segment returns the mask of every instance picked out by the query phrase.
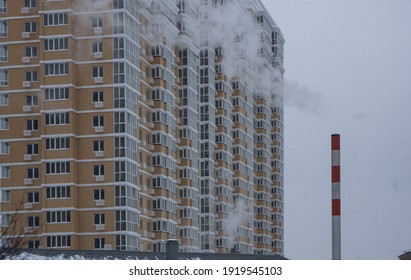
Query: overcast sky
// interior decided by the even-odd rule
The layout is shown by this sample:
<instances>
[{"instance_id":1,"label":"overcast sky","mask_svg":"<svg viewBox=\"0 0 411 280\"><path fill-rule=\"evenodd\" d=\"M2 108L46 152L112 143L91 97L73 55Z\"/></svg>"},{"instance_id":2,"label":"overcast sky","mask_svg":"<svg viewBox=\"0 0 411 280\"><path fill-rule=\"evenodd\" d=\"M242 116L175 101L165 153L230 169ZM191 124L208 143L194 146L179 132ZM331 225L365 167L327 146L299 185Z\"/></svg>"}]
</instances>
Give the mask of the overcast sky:
<instances>
[{"instance_id":1,"label":"overcast sky","mask_svg":"<svg viewBox=\"0 0 411 280\"><path fill-rule=\"evenodd\" d=\"M291 259L331 259L331 215L330 134L341 133L342 189L342 259L395 259L405 250L411 250L411 0L262 0L282 31L286 41L285 50L286 85L285 133L285 256Z\"/></svg>"}]
</instances>

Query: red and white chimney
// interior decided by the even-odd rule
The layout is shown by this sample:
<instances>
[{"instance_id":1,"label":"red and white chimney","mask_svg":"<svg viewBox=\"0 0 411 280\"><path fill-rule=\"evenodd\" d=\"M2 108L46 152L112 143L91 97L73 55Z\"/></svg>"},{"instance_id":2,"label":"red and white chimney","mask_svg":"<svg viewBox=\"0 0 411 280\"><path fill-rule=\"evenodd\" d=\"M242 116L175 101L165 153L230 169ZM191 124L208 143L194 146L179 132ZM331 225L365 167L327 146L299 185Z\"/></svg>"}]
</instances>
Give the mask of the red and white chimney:
<instances>
[{"instance_id":1,"label":"red and white chimney","mask_svg":"<svg viewBox=\"0 0 411 280\"><path fill-rule=\"evenodd\" d=\"M341 260L341 221L340 184L340 134L334 134L331 136L332 168L332 260Z\"/></svg>"}]
</instances>

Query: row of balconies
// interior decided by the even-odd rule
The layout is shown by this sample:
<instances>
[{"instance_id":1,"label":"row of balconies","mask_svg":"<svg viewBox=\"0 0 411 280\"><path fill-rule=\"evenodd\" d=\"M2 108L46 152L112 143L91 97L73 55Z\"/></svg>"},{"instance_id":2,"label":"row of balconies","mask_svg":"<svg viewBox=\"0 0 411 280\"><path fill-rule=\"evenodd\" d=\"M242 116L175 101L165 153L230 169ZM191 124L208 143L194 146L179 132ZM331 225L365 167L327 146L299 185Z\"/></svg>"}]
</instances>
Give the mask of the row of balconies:
<instances>
[{"instance_id":1,"label":"row of balconies","mask_svg":"<svg viewBox=\"0 0 411 280\"><path fill-rule=\"evenodd\" d=\"M93 77L93 79L94 83L98 84L102 84L104 81L103 77ZM22 83L22 87L24 88L28 88L32 86L32 81L23 81Z\"/></svg>"}]
</instances>

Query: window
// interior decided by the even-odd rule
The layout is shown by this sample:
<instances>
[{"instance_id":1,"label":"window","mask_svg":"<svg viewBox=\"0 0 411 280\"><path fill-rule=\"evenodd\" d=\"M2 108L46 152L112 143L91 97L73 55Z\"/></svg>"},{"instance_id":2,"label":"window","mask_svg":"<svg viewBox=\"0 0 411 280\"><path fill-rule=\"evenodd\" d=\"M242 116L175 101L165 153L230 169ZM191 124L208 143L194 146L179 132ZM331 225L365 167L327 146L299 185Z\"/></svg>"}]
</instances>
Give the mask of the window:
<instances>
[{"instance_id":1,"label":"window","mask_svg":"<svg viewBox=\"0 0 411 280\"><path fill-rule=\"evenodd\" d=\"M44 14L43 18L44 20L44 26L49 26L64 25L68 24L68 14L66 13L52 13L48 14Z\"/></svg>"},{"instance_id":2,"label":"window","mask_svg":"<svg viewBox=\"0 0 411 280\"><path fill-rule=\"evenodd\" d=\"M64 62L66 63L51 63L45 64L45 75L48 76L68 75L68 62Z\"/></svg>"},{"instance_id":3,"label":"window","mask_svg":"<svg viewBox=\"0 0 411 280\"><path fill-rule=\"evenodd\" d=\"M105 214L101 214L102 213L98 214L94 214L94 224L96 225L100 225L105 224Z\"/></svg>"},{"instance_id":4,"label":"window","mask_svg":"<svg viewBox=\"0 0 411 280\"><path fill-rule=\"evenodd\" d=\"M95 91L97 92L93 92L93 100L94 104L96 102L103 102L104 100L104 95L102 91Z\"/></svg>"},{"instance_id":5,"label":"window","mask_svg":"<svg viewBox=\"0 0 411 280\"><path fill-rule=\"evenodd\" d=\"M38 216L31 216L27 217L27 226L30 227L39 227L40 225L40 217Z\"/></svg>"},{"instance_id":6,"label":"window","mask_svg":"<svg viewBox=\"0 0 411 280\"><path fill-rule=\"evenodd\" d=\"M0 178L10 178L10 167L8 166L1 166L1 169Z\"/></svg>"},{"instance_id":7,"label":"window","mask_svg":"<svg viewBox=\"0 0 411 280\"><path fill-rule=\"evenodd\" d=\"M25 81L29 81L36 82L38 81L38 76L37 71L31 70L33 71L26 71L25 74Z\"/></svg>"},{"instance_id":8,"label":"window","mask_svg":"<svg viewBox=\"0 0 411 280\"><path fill-rule=\"evenodd\" d=\"M104 141L102 140L97 140L93 141L93 151L104 151Z\"/></svg>"},{"instance_id":9,"label":"window","mask_svg":"<svg viewBox=\"0 0 411 280\"><path fill-rule=\"evenodd\" d=\"M62 211L47 211L46 218L46 222L49 223L69 223L71 220L71 215L70 210L64 210Z\"/></svg>"},{"instance_id":10,"label":"window","mask_svg":"<svg viewBox=\"0 0 411 280\"><path fill-rule=\"evenodd\" d=\"M114 0L113 3L113 9L123 9L124 7L124 0Z\"/></svg>"},{"instance_id":11,"label":"window","mask_svg":"<svg viewBox=\"0 0 411 280\"><path fill-rule=\"evenodd\" d=\"M38 106L38 97L34 95L28 95L30 96L26 96L26 105L29 106Z\"/></svg>"},{"instance_id":12,"label":"window","mask_svg":"<svg viewBox=\"0 0 411 280\"><path fill-rule=\"evenodd\" d=\"M37 168L28 168L27 171L27 178L30 179L38 179L39 177L39 169Z\"/></svg>"},{"instance_id":13,"label":"window","mask_svg":"<svg viewBox=\"0 0 411 280\"><path fill-rule=\"evenodd\" d=\"M0 106L8 106L9 104L9 95L6 93L1 93L0 96Z\"/></svg>"},{"instance_id":14,"label":"window","mask_svg":"<svg viewBox=\"0 0 411 280\"><path fill-rule=\"evenodd\" d=\"M8 70L6 69L0 69L0 86L7 86L8 84Z\"/></svg>"},{"instance_id":15,"label":"window","mask_svg":"<svg viewBox=\"0 0 411 280\"><path fill-rule=\"evenodd\" d=\"M105 243L105 238L95 238L94 241L94 249L104 249Z\"/></svg>"},{"instance_id":16,"label":"window","mask_svg":"<svg viewBox=\"0 0 411 280\"><path fill-rule=\"evenodd\" d=\"M34 8L37 7L37 0L24 0L24 7L30 8Z\"/></svg>"},{"instance_id":17,"label":"window","mask_svg":"<svg viewBox=\"0 0 411 280\"><path fill-rule=\"evenodd\" d=\"M114 58L124 58L124 49L125 47L124 38L113 38L113 48Z\"/></svg>"},{"instance_id":18,"label":"window","mask_svg":"<svg viewBox=\"0 0 411 280\"><path fill-rule=\"evenodd\" d=\"M11 194L10 195L10 190L1 190L0 193L0 202L10 202Z\"/></svg>"},{"instance_id":19,"label":"window","mask_svg":"<svg viewBox=\"0 0 411 280\"><path fill-rule=\"evenodd\" d=\"M8 130L9 128L9 119L7 118L0 118L0 130Z\"/></svg>"},{"instance_id":20,"label":"window","mask_svg":"<svg viewBox=\"0 0 411 280\"><path fill-rule=\"evenodd\" d=\"M53 138L48 138L44 141L46 141L46 150L54 150L69 149L70 147L70 138L68 137L57 137Z\"/></svg>"},{"instance_id":21,"label":"window","mask_svg":"<svg viewBox=\"0 0 411 280\"><path fill-rule=\"evenodd\" d=\"M45 91L45 99L46 101L57 100L64 100L69 98L69 89L68 87L65 87L61 88L46 88Z\"/></svg>"},{"instance_id":22,"label":"window","mask_svg":"<svg viewBox=\"0 0 411 280\"><path fill-rule=\"evenodd\" d=\"M71 237L68 235L56 235L54 236L47 236L47 247L50 248L55 248L70 247L71 245Z\"/></svg>"},{"instance_id":23,"label":"window","mask_svg":"<svg viewBox=\"0 0 411 280\"><path fill-rule=\"evenodd\" d=\"M92 45L92 53L103 52L103 42L93 42Z\"/></svg>"},{"instance_id":24,"label":"window","mask_svg":"<svg viewBox=\"0 0 411 280\"><path fill-rule=\"evenodd\" d=\"M24 31L27 32L32 33L36 33L37 31L37 23L35 22L25 22L24 25Z\"/></svg>"},{"instance_id":25,"label":"window","mask_svg":"<svg viewBox=\"0 0 411 280\"><path fill-rule=\"evenodd\" d=\"M94 200L104 200L105 198L105 193L104 189L97 189L95 190L94 191Z\"/></svg>"},{"instance_id":26,"label":"window","mask_svg":"<svg viewBox=\"0 0 411 280\"><path fill-rule=\"evenodd\" d=\"M93 78L98 77L103 77L103 67L93 67L92 72L92 76Z\"/></svg>"},{"instance_id":27,"label":"window","mask_svg":"<svg viewBox=\"0 0 411 280\"><path fill-rule=\"evenodd\" d=\"M126 13L114 13L113 16L113 20L112 24L113 28L113 33L116 34L120 34L124 33L125 14Z\"/></svg>"},{"instance_id":28,"label":"window","mask_svg":"<svg viewBox=\"0 0 411 280\"><path fill-rule=\"evenodd\" d=\"M0 38L3 37L7 37L7 21L5 20L0 20Z\"/></svg>"},{"instance_id":29,"label":"window","mask_svg":"<svg viewBox=\"0 0 411 280\"><path fill-rule=\"evenodd\" d=\"M64 38L56 38L44 39L44 50L47 51L52 51L67 50L68 48L68 38L66 37Z\"/></svg>"},{"instance_id":30,"label":"window","mask_svg":"<svg viewBox=\"0 0 411 280\"><path fill-rule=\"evenodd\" d=\"M8 46L6 45L0 45L0 62L6 62L8 59Z\"/></svg>"},{"instance_id":31,"label":"window","mask_svg":"<svg viewBox=\"0 0 411 280\"><path fill-rule=\"evenodd\" d=\"M26 120L26 130L35 131L39 130L38 129L38 120Z\"/></svg>"},{"instance_id":32,"label":"window","mask_svg":"<svg viewBox=\"0 0 411 280\"><path fill-rule=\"evenodd\" d=\"M40 241L38 240L29 240L28 243L28 248L31 249L38 249L40 245Z\"/></svg>"},{"instance_id":33,"label":"window","mask_svg":"<svg viewBox=\"0 0 411 280\"><path fill-rule=\"evenodd\" d=\"M46 192L46 198L49 199L62 199L69 198L70 196L70 186L56 186L54 187L47 187Z\"/></svg>"},{"instance_id":34,"label":"window","mask_svg":"<svg viewBox=\"0 0 411 280\"><path fill-rule=\"evenodd\" d=\"M100 28L102 27L102 23L103 21L101 17L93 17L92 20L92 26L93 30L95 28L101 27Z\"/></svg>"},{"instance_id":35,"label":"window","mask_svg":"<svg viewBox=\"0 0 411 280\"><path fill-rule=\"evenodd\" d=\"M26 154L31 155L37 155L38 153L38 149L39 145L37 144L29 144L27 145Z\"/></svg>"},{"instance_id":36,"label":"window","mask_svg":"<svg viewBox=\"0 0 411 280\"><path fill-rule=\"evenodd\" d=\"M37 47L35 46L26 46L25 49L24 56L29 57L37 57Z\"/></svg>"},{"instance_id":37,"label":"window","mask_svg":"<svg viewBox=\"0 0 411 280\"><path fill-rule=\"evenodd\" d=\"M94 169L93 167L94 172L94 176L103 176L104 174L104 165L94 165Z\"/></svg>"},{"instance_id":38,"label":"window","mask_svg":"<svg viewBox=\"0 0 411 280\"><path fill-rule=\"evenodd\" d=\"M62 162L47 162L46 165L46 173L47 175L54 174L65 174L70 173L70 162L66 161Z\"/></svg>"},{"instance_id":39,"label":"window","mask_svg":"<svg viewBox=\"0 0 411 280\"><path fill-rule=\"evenodd\" d=\"M30 203L39 203L39 192L28 192L27 195L27 202Z\"/></svg>"},{"instance_id":40,"label":"window","mask_svg":"<svg viewBox=\"0 0 411 280\"><path fill-rule=\"evenodd\" d=\"M104 116L93 116L93 127L103 127L104 125Z\"/></svg>"},{"instance_id":41,"label":"window","mask_svg":"<svg viewBox=\"0 0 411 280\"><path fill-rule=\"evenodd\" d=\"M9 154L10 152L10 143L8 142L0 142L0 155Z\"/></svg>"},{"instance_id":42,"label":"window","mask_svg":"<svg viewBox=\"0 0 411 280\"><path fill-rule=\"evenodd\" d=\"M11 215L9 214L4 214L0 216L0 226L9 226L11 222Z\"/></svg>"},{"instance_id":43,"label":"window","mask_svg":"<svg viewBox=\"0 0 411 280\"><path fill-rule=\"evenodd\" d=\"M54 125L69 124L69 112L64 112L66 113L46 113L45 118L46 125Z\"/></svg>"},{"instance_id":44,"label":"window","mask_svg":"<svg viewBox=\"0 0 411 280\"><path fill-rule=\"evenodd\" d=\"M114 83L124 83L125 81L125 64L123 63L116 63L118 62L114 63Z\"/></svg>"},{"instance_id":45,"label":"window","mask_svg":"<svg viewBox=\"0 0 411 280\"><path fill-rule=\"evenodd\" d=\"M0 0L0 13L3 13L7 12L7 0Z\"/></svg>"}]
</instances>

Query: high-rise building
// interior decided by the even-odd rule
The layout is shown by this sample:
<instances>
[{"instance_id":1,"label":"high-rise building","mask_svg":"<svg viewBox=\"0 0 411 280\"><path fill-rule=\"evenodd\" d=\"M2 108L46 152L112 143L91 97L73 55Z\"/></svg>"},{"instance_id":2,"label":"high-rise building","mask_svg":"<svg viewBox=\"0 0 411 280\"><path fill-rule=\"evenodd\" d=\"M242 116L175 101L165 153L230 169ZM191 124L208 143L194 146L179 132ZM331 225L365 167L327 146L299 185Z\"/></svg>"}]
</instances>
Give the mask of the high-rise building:
<instances>
[{"instance_id":1,"label":"high-rise building","mask_svg":"<svg viewBox=\"0 0 411 280\"><path fill-rule=\"evenodd\" d=\"M16 238L23 237L27 248L102 249L141 251L164 251L167 239L178 239L183 252L249 253L260 254L283 253L283 38L280 30L259 0L0 0L0 207L2 232L14 222L16 231L3 237L3 243L12 243Z\"/></svg>"}]
</instances>

